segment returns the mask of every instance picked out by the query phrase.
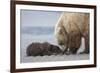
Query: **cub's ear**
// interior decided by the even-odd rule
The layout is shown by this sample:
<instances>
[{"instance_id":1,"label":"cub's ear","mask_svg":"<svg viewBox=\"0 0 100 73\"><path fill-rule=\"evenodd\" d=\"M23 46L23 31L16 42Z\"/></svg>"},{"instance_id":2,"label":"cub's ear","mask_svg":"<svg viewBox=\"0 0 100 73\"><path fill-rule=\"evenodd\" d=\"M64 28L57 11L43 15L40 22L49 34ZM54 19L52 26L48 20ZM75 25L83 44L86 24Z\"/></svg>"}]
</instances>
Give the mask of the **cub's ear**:
<instances>
[{"instance_id":1,"label":"cub's ear","mask_svg":"<svg viewBox=\"0 0 100 73\"><path fill-rule=\"evenodd\" d=\"M53 51L53 45L50 44L49 47L49 51Z\"/></svg>"}]
</instances>

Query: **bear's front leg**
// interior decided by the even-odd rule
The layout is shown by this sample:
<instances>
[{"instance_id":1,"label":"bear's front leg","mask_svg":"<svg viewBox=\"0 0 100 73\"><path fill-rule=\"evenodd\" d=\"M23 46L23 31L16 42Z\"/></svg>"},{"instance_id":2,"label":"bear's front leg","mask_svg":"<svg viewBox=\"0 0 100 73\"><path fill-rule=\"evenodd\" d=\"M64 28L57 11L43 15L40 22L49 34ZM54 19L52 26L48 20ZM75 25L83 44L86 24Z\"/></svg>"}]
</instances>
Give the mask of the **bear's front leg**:
<instances>
[{"instance_id":1,"label":"bear's front leg","mask_svg":"<svg viewBox=\"0 0 100 73\"><path fill-rule=\"evenodd\" d=\"M84 37L84 45L85 43L84 47L85 45L84 49L85 48L83 52L80 52L80 54L89 54L89 37Z\"/></svg>"}]
</instances>

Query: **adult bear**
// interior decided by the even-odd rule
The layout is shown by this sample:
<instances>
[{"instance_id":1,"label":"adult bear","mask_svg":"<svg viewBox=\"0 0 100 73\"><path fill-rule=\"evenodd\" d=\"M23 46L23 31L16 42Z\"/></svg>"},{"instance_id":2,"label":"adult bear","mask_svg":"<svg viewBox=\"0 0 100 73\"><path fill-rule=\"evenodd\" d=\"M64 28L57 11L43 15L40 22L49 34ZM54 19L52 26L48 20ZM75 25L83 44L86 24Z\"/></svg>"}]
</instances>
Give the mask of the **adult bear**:
<instances>
[{"instance_id":1,"label":"adult bear","mask_svg":"<svg viewBox=\"0 0 100 73\"><path fill-rule=\"evenodd\" d=\"M42 43L34 42L36 43L31 43L27 48L26 52L27 56L38 56L51 55L56 55L62 53L62 52L59 47L51 44L47 42Z\"/></svg>"},{"instance_id":2,"label":"adult bear","mask_svg":"<svg viewBox=\"0 0 100 73\"><path fill-rule=\"evenodd\" d=\"M66 52L74 54L78 52L76 51L80 48L81 42L81 38L84 37L85 41L85 46L84 53L89 53L89 14L87 13L80 13L76 12L78 13L74 12L63 12L57 23L55 27L55 34L57 41L61 48L64 52L65 54Z\"/></svg>"}]
</instances>

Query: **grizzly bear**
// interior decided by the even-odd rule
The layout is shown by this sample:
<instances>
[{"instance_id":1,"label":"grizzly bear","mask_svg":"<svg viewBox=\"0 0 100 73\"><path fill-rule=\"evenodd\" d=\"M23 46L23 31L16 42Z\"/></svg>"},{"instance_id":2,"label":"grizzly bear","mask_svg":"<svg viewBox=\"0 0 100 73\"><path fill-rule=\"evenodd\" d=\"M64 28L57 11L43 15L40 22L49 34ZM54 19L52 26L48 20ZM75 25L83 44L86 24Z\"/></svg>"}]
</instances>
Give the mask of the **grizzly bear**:
<instances>
[{"instance_id":1,"label":"grizzly bear","mask_svg":"<svg viewBox=\"0 0 100 73\"><path fill-rule=\"evenodd\" d=\"M84 37L85 41L85 48L84 53L89 53L89 14L87 13L70 12L63 12L57 23L55 27L55 34L57 41L61 48L61 49L64 53L68 52L69 53L76 54L78 49L80 48L81 40L82 37Z\"/></svg>"},{"instance_id":2,"label":"grizzly bear","mask_svg":"<svg viewBox=\"0 0 100 73\"><path fill-rule=\"evenodd\" d=\"M62 53L62 52L59 47L51 44L47 42L41 43L36 42L31 44L30 44L27 48L26 52L27 56L38 56L51 55L56 55Z\"/></svg>"}]
</instances>

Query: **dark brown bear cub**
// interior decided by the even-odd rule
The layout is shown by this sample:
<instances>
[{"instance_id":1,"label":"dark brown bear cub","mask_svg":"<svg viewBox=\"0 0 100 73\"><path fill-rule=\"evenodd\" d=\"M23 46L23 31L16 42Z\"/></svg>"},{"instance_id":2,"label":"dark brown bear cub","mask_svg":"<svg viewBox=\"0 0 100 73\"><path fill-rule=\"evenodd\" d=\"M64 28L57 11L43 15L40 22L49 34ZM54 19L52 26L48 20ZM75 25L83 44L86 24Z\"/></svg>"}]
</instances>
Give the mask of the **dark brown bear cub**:
<instances>
[{"instance_id":1,"label":"dark brown bear cub","mask_svg":"<svg viewBox=\"0 0 100 73\"><path fill-rule=\"evenodd\" d=\"M62 53L62 52L59 47L51 44L47 42L43 42L45 43L33 43L28 46L26 52L27 56L38 56L51 55L56 55Z\"/></svg>"}]
</instances>

